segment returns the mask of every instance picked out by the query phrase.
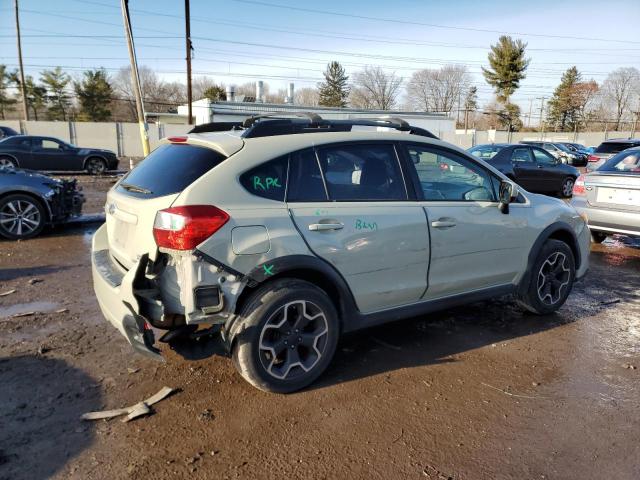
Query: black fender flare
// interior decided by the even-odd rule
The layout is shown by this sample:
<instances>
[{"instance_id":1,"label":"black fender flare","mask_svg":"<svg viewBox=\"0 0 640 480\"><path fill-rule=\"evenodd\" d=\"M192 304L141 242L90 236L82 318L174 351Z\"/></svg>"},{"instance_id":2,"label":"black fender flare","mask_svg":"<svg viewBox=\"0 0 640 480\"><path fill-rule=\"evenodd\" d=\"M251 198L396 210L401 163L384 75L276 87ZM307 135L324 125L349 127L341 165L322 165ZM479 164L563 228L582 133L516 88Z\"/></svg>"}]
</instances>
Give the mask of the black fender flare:
<instances>
[{"instance_id":1,"label":"black fender flare","mask_svg":"<svg viewBox=\"0 0 640 480\"><path fill-rule=\"evenodd\" d=\"M567 223L563 221L557 221L546 227L538 236L529 253L527 263L527 267L523 276L517 289L519 292L529 284L533 271L533 267L540 251L545 242L559 232L564 236L568 236L570 240L569 246L573 253L576 269L579 268L581 260L578 240L572 227Z\"/></svg>"},{"instance_id":2,"label":"black fender flare","mask_svg":"<svg viewBox=\"0 0 640 480\"><path fill-rule=\"evenodd\" d=\"M339 315L342 331L350 330L349 325L353 319L358 317L359 313L353 294L345 279L331 264L320 258L309 255L289 255L268 260L257 265L249 272L243 275L245 286L239 300L236 304L235 311L238 312L238 305L248 295L261 286L275 279L289 277L310 281L314 284L314 279L322 279L321 287L329 296L336 306ZM232 314L225 324L225 338L228 348L232 345L234 339L239 332L240 324L238 314ZM227 271L233 272L233 269L226 267ZM225 266L216 263L225 270Z\"/></svg>"}]
</instances>

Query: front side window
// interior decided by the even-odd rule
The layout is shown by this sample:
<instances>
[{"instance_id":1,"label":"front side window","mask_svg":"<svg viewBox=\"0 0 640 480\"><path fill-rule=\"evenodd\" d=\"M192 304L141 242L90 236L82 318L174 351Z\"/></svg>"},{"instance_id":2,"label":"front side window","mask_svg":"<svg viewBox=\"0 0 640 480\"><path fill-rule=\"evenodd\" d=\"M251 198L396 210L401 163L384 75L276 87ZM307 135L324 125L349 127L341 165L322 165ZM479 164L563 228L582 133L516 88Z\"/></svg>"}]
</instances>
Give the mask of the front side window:
<instances>
[{"instance_id":1,"label":"front side window","mask_svg":"<svg viewBox=\"0 0 640 480\"><path fill-rule=\"evenodd\" d=\"M330 200L339 201L383 201L406 200L407 195L398 158L392 144L347 144L322 148L317 152Z\"/></svg>"},{"instance_id":2,"label":"front side window","mask_svg":"<svg viewBox=\"0 0 640 480\"><path fill-rule=\"evenodd\" d=\"M280 201L284 201L287 182L288 154L270 161L264 163L246 172L240 176L240 181L244 188L253 194L263 198Z\"/></svg>"},{"instance_id":3,"label":"front side window","mask_svg":"<svg viewBox=\"0 0 640 480\"><path fill-rule=\"evenodd\" d=\"M407 150L410 157L416 157L420 160L414 163L425 201L495 201L495 195L490 175L481 167L468 159L454 153L429 147L415 146L408 146Z\"/></svg>"},{"instance_id":4,"label":"front side window","mask_svg":"<svg viewBox=\"0 0 640 480\"><path fill-rule=\"evenodd\" d=\"M547 165L552 165L556 164L555 158L547 152L541 149L537 148L532 148L535 160L538 164Z\"/></svg>"},{"instance_id":5,"label":"front side window","mask_svg":"<svg viewBox=\"0 0 640 480\"><path fill-rule=\"evenodd\" d=\"M529 148L515 148L512 153L511 158L511 162L522 163L532 163L533 161Z\"/></svg>"}]
</instances>

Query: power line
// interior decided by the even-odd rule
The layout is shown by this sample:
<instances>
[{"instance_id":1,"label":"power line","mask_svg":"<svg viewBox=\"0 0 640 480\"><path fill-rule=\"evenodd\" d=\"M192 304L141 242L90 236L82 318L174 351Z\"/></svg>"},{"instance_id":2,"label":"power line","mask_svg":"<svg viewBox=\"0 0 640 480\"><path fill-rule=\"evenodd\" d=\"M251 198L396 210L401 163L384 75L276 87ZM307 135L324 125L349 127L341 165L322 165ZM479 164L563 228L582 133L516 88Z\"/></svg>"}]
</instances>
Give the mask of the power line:
<instances>
[{"instance_id":1,"label":"power line","mask_svg":"<svg viewBox=\"0 0 640 480\"><path fill-rule=\"evenodd\" d=\"M559 35L554 35L531 33L503 31L468 27L462 27L396 19L376 17L356 14L352 14L323 10L306 8L289 5L276 4L272 3L254 0L232 0L239 3L251 4L281 9L300 11L310 13L361 19L389 23L422 26L444 29L501 34L547 38L566 39L595 41L640 44L640 41L586 37Z\"/></svg>"}]
</instances>

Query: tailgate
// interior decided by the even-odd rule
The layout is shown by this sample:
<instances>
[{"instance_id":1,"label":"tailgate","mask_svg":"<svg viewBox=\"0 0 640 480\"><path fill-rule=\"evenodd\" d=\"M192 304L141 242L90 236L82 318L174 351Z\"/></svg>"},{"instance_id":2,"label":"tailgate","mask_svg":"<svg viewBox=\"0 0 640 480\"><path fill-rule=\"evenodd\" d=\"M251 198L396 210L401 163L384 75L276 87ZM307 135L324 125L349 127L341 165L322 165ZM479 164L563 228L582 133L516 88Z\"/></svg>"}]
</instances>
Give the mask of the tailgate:
<instances>
[{"instance_id":1,"label":"tailgate","mask_svg":"<svg viewBox=\"0 0 640 480\"><path fill-rule=\"evenodd\" d=\"M148 199L143 199L125 195L113 189L108 193L105 209L109 249L113 257L127 269L131 268L144 253L149 254L150 259L155 259L157 248L153 235L153 225L157 211L170 207L179 194L171 195Z\"/></svg>"}]
</instances>

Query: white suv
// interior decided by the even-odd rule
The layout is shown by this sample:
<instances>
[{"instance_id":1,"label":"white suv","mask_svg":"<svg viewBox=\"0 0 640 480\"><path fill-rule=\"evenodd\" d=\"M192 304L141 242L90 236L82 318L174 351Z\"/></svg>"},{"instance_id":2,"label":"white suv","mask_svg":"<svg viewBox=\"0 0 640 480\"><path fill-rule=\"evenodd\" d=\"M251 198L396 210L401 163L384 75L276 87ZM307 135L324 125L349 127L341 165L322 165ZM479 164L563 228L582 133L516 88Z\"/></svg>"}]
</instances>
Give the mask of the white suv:
<instances>
[{"instance_id":1,"label":"white suv","mask_svg":"<svg viewBox=\"0 0 640 480\"><path fill-rule=\"evenodd\" d=\"M341 333L511 293L524 307L540 315L554 312L565 302L575 280L587 272L590 233L582 218L562 200L524 192L491 166L419 128L394 119L328 121L311 114L297 118L254 117L243 124L198 126L189 136L169 138L109 191L106 207L107 221L93 237L92 262L95 291L104 315L138 351L161 359L153 331L166 330L161 340L218 333L242 376L257 388L274 392L292 392L312 383L330 363Z\"/></svg>"}]
</instances>

